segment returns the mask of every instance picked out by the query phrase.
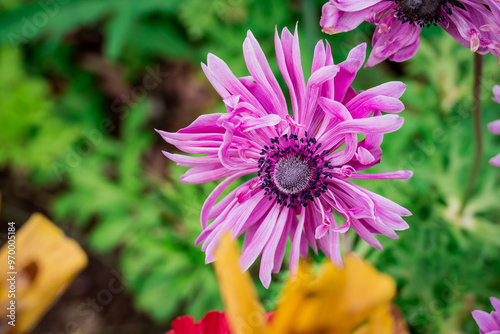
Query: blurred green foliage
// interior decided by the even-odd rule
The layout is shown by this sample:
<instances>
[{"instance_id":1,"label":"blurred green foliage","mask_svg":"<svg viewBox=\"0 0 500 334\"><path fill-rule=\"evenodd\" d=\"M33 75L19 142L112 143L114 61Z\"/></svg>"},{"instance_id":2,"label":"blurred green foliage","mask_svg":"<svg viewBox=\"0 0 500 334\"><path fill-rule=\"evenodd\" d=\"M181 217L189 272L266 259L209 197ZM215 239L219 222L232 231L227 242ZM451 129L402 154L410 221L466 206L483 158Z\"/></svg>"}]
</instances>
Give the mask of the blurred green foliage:
<instances>
[{"instance_id":1,"label":"blurred green foliage","mask_svg":"<svg viewBox=\"0 0 500 334\"><path fill-rule=\"evenodd\" d=\"M103 77L85 66L83 55L98 54L107 69L118 67L128 87L136 87L146 69L163 62L198 64L211 52L224 59L237 75L247 75L241 48L247 29L251 29L269 57L272 69L278 74L273 48L274 28L293 27L299 22L304 69L309 69L314 45L319 38L326 38L332 46L336 62L342 61L351 47L370 40L373 27L364 23L356 31L334 36L321 35L318 23L322 1L176 0L61 0L46 2L2 0L0 17L0 168L24 172L37 187L55 192L52 207L48 208L56 221L69 225L74 224L87 233L87 245L96 253L116 252L137 306L158 322L167 323L178 314L191 314L198 318L208 310L222 308L212 267L204 264L204 254L193 243L200 231L199 214L205 198L216 185L184 185L178 179L184 168L154 163L163 149L169 149L152 129L170 126L155 118L155 91L129 102L127 109L116 112L112 106L117 97L106 89ZM383 161L377 168L379 172L410 168L416 173L410 181L359 181L362 185L392 199L410 209L414 215L408 219L411 229L401 232L398 240L381 239L385 252L375 251L353 237L354 249L397 279L400 291L397 301L415 333L477 332L469 311L475 308L488 309L487 298L500 292L498 255L500 250L500 178L498 170L486 164L488 159L499 151L499 139L485 132L486 151L480 179L471 202L462 217L457 213L472 160L471 109L472 55L438 28L425 29L418 55L403 65L385 64L360 72L354 84L357 89L365 89L389 80L402 80L409 86L403 99L408 109L402 113L406 120L402 129L385 137ZM483 93L485 123L500 118L499 106L490 100L492 85L500 83L497 60L488 55L486 59ZM269 290L258 288L268 310L274 307L282 283L288 276L286 263ZM191 120L199 113L213 110L193 110ZM196 78L204 78L198 68ZM222 102L215 109L222 110Z\"/></svg>"},{"instance_id":2,"label":"blurred green foliage","mask_svg":"<svg viewBox=\"0 0 500 334\"><path fill-rule=\"evenodd\" d=\"M17 48L2 47L0 51L0 67L2 74L0 82L0 121L2 128L0 132L0 167L9 166L16 169L32 170L44 173L44 177L52 180L53 174L50 168L53 161L62 154L67 145L75 140L78 135L74 126L66 124L59 118L51 114L52 104L50 98L49 85L41 78L29 76L24 69L22 55ZM56 133L58 140L53 141Z\"/></svg>"}]
</instances>

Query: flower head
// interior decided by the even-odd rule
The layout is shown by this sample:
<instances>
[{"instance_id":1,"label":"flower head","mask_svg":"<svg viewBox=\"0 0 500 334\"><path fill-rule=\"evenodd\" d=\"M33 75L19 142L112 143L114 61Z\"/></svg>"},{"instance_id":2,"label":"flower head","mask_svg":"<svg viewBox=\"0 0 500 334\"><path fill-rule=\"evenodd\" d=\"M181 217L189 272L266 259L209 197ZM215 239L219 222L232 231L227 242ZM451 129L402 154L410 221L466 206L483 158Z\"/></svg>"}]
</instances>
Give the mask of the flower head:
<instances>
[{"instance_id":1,"label":"flower head","mask_svg":"<svg viewBox=\"0 0 500 334\"><path fill-rule=\"evenodd\" d=\"M323 7L322 17L320 23L324 32L331 34L353 30L365 20L377 25L372 41L373 49L366 66L371 67L386 59L398 62L406 61L414 56L418 49L421 30L433 24L441 26L445 30L462 45L469 48L473 52L484 54L490 52L498 57L500 56L500 2L493 0L464 0L460 1L440 0L371 0L367 1L347 0L330 0Z\"/></svg>"},{"instance_id":2,"label":"flower head","mask_svg":"<svg viewBox=\"0 0 500 334\"><path fill-rule=\"evenodd\" d=\"M477 323L480 329L480 334L500 334L500 299L492 297L490 299L491 303L496 310L489 314L485 312L480 310L476 310L471 313Z\"/></svg>"},{"instance_id":3,"label":"flower head","mask_svg":"<svg viewBox=\"0 0 500 334\"><path fill-rule=\"evenodd\" d=\"M500 135L500 118L499 120L498 120L488 123L488 129L494 134ZM493 89L494 96L493 101L500 103L500 86L496 85ZM489 160L490 164L494 166L500 167L500 152L499 154Z\"/></svg>"},{"instance_id":4,"label":"flower head","mask_svg":"<svg viewBox=\"0 0 500 334\"><path fill-rule=\"evenodd\" d=\"M401 217L410 215L409 211L387 199L354 184L349 179L405 179L411 176L410 170L376 174L358 173L379 163L382 153L381 146L383 134L398 130L402 125L404 119L394 114L403 110L404 106L399 99L406 87L402 82L390 82L358 93L350 86L365 59L366 44L359 45L350 52L346 60L338 65L334 65L329 44L319 41L315 48L311 75L306 84L301 64L298 35L284 29L280 37L276 31L275 46L279 68L290 91L291 116L284 95L256 39L249 31L243 46L243 53L251 76L237 78L222 60L209 53L207 65L201 64L205 74L224 101L227 112L201 116L190 125L176 133L159 132L165 140L186 153L201 154L206 156L188 156L163 152L166 156L180 165L194 167L182 176L183 182L197 184L225 178L208 197L201 211L201 223L204 230L195 243L203 243L202 250L206 252L207 263L214 260L214 250L223 233L229 232L234 239L245 233L240 265L245 270L262 254L260 277L265 286L270 285L271 273L280 271L288 237L292 240L290 263L292 273L296 272L299 256L307 256L309 245L316 254L319 249L338 264L342 263L338 236L351 228L370 244L379 249L383 247L372 234L381 234L397 239L395 231L409 228ZM255 175L216 204L217 200L230 183L247 174ZM339 216L346 220L340 223ZM383 115L381 111L392 113Z\"/></svg>"}]
</instances>

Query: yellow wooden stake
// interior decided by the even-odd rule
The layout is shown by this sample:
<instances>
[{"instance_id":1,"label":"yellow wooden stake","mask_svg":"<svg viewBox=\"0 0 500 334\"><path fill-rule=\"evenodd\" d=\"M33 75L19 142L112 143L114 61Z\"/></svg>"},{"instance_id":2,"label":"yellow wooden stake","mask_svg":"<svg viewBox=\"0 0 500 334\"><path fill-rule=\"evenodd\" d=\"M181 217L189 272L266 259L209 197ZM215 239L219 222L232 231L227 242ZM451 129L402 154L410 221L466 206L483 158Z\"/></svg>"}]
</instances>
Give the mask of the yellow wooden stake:
<instances>
[{"instance_id":1,"label":"yellow wooden stake","mask_svg":"<svg viewBox=\"0 0 500 334\"><path fill-rule=\"evenodd\" d=\"M87 256L78 244L72 239L66 237L62 231L43 215L36 213L19 229L16 225L15 242L15 269L10 268L8 264L9 248L9 243L5 244L0 251L0 316L4 319L10 320L7 316L11 311L7 309L14 300L15 310L15 327L8 325L2 328L8 333L25 333L30 331L38 322L74 278L87 264ZM9 280L15 278L15 291L12 293L12 287ZM17 274L8 274L13 272Z\"/></svg>"}]
</instances>

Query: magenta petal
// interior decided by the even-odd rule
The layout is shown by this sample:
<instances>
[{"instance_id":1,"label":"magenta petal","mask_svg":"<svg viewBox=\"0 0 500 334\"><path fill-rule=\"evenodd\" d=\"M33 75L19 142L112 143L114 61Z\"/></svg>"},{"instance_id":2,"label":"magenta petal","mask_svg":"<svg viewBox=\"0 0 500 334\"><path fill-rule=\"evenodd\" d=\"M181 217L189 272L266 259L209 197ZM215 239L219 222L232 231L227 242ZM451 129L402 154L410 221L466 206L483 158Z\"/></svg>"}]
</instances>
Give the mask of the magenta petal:
<instances>
[{"instance_id":1,"label":"magenta petal","mask_svg":"<svg viewBox=\"0 0 500 334\"><path fill-rule=\"evenodd\" d=\"M271 101L270 105L273 106L273 112L282 117L287 116L287 110L286 101L282 91L273 73L259 44L250 31L249 30L243 46L244 54L249 71L253 77L253 79L265 87L266 93L266 97Z\"/></svg>"},{"instance_id":2,"label":"magenta petal","mask_svg":"<svg viewBox=\"0 0 500 334\"><path fill-rule=\"evenodd\" d=\"M277 220L281 209L277 206L273 206L269 214L264 219L262 223L258 228L254 236L240 258L239 262L241 268L245 272L261 253L265 245L268 241L272 233L273 227Z\"/></svg>"},{"instance_id":3,"label":"magenta petal","mask_svg":"<svg viewBox=\"0 0 500 334\"><path fill-rule=\"evenodd\" d=\"M488 126L489 131L493 133L494 134L500 135L500 119L489 123Z\"/></svg>"},{"instance_id":4,"label":"magenta petal","mask_svg":"<svg viewBox=\"0 0 500 334\"><path fill-rule=\"evenodd\" d=\"M485 312L480 310L476 310L471 313L478 325L480 330L480 334L495 334L500 333L500 312L499 314L500 306L500 300L491 296L490 300L495 310L490 313Z\"/></svg>"},{"instance_id":5,"label":"magenta petal","mask_svg":"<svg viewBox=\"0 0 500 334\"><path fill-rule=\"evenodd\" d=\"M366 51L367 47L366 43L362 43L351 50L348 55L347 59L343 62L339 64L340 69L337 75L334 80L335 84L335 95L334 97L336 101L343 102L345 99L346 94L355 77L357 73L363 65L366 57ZM330 98L330 96L326 96Z\"/></svg>"},{"instance_id":6,"label":"magenta petal","mask_svg":"<svg viewBox=\"0 0 500 334\"><path fill-rule=\"evenodd\" d=\"M327 115L333 118L337 118L341 120L348 120L352 119L352 117L349 111L343 104L333 100L322 97L318 100L320 106L321 106Z\"/></svg>"},{"instance_id":7,"label":"magenta petal","mask_svg":"<svg viewBox=\"0 0 500 334\"><path fill-rule=\"evenodd\" d=\"M227 187L229 185L241 176L246 175L246 172L239 172L229 177L219 184L212 192L207 198L202 208L201 212L200 221L203 228L205 228L208 220L208 216L210 211L217 200ZM244 186L239 187L245 187Z\"/></svg>"},{"instance_id":8,"label":"magenta petal","mask_svg":"<svg viewBox=\"0 0 500 334\"><path fill-rule=\"evenodd\" d=\"M340 247L340 233L335 232L331 230L329 231L331 240L330 241L330 254L332 261L337 267L341 267L343 264Z\"/></svg>"},{"instance_id":9,"label":"magenta petal","mask_svg":"<svg viewBox=\"0 0 500 334\"><path fill-rule=\"evenodd\" d=\"M252 104L258 108L256 109L262 110L262 107L260 103L236 77L231 71L227 65L219 58L212 54L207 55L207 65L212 74L227 90L227 91L233 95L241 95L244 99Z\"/></svg>"},{"instance_id":10,"label":"magenta petal","mask_svg":"<svg viewBox=\"0 0 500 334\"><path fill-rule=\"evenodd\" d=\"M365 18L363 13L355 13L353 14L340 11L338 7L328 1L322 8L322 14L320 22L321 27L323 27L322 31L329 34L333 34L353 30L363 22Z\"/></svg>"},{"instance_id":11,"label":"magenta petal","mask_svg":"<svg viewBox=\"0 0 500 334\"><path fill-rule=\"evenodd\" d=\"M338 72L339 70L339 66L335 65L328 65L330 66L325 66L312 73L312 74L308 81L308 86L312 87L317 86L318 86L328 80L332 80Z\"/></svg>"},{"instance_id":12,"label":"magenta petal","mask_svg":"<svg viewBox=\"0 0 500 334\"><path fill-rule=\"evenodd\" d=\"M500 103L500 85L495 85L493 88L494 97L493 100L494 101L498 103Z\"/></svg>"},{"instance_id":13,"label":"magenta petal","mask_svg":"<svg viewBox=\"0 0 500 334\"><path fill-rule=\"evenodd\" d=\"M294 213L289 209L289 216L285 228L284 228L278 244L276 250L274 257L274 264L272 272L277 273L280 271L284 257L290 228L292 224L297 224L297 220Z\"/></svg>"},{"instance_id":14,"label":"magenta petal","mask_svg":"<svg viewBox=\"0 0 500 334\"><path fill-rule=\"evenodd\" d=\"M364 165L372 163L375 159L373 155L366 149L364 147L360 146L357 150L356 157L359 162Z\"/></svg>"},{"instance_id":15,"label":"magenta petal","mask_svg":"<svg viewBox=\"0 0 500 334\"><path fill-rule=\"evenodd\" d=\"M371 232L356 219L353 219L352 224L353 229L355 230L358 235L370 245L375 248L379 250L382 250L383 248L379 241L375 238Z\"/></svg>"},{"instance_id":16,"label":"magenta petal","mask_svg":"<svg viewBox=\"0 0 500 334\"><path fill-rule=\"evenodd\" d=\"M323 27L322 31L331 34L349 31L355 29L361 23L369 17L380 11L385 11L393 5L382 0L349 1L333 0L324 4L322 11L322 16L320 22L321 27Z\"/></svg>"},{"instance_id":17,"label":"magenta petal","mask_svg":"<svg viewBox=\"0 0 500 334\"><path fill-rule=\"evenodd\" d=\"M491 332L496 330L500 330L500 326L493 319L491 315L483 311L479 310L476 310L472 312L473 319L474 318L478 325L480 329L481 333L491 333Z\"/></svg>"},{"instance_id":18,"label":"magenta petal","mask_svg":"<svg viewBox=\"0 0 500 334\"><path fill-rule=\"evenodd\" d=\"M500 152L499 154L490 159L489 162L492 165L498 167L500 167Z\"/></svg>"},{"instance_id":19,"label":"magenta petal","mask_svg":"<svg viewBox=\"0 0 500 334\"><path fill-rule=\"evenodd\" d=\"M384 173L372 174L363 174L359 173L350 175L350 178L357 179L398 179L405 180L410 178L414 175L412 171L404 170L401 171Z\"/></svg>"},{"instance_id":20,"label":"magenta petal","mask_svg":"<svg viewBox=\"0 0 500 334\"><path fill-rule=\"evenodd\" d=\"M494 297L490 297L490 301L492 305L495 309L495 310L500 312L500 299Z\"/></svg>"},{"instance_id":21,"label":"magenta petal","mask_svg":"<svg viewBox=\"0 0 500 334\"><path fill-rule=\"evenodd\" d=\"M321 68L326 65L332 65L326 63L327 59L327 56L324 43L321 39L320 41L318 41L315 47L312 66L311 71L311 73L313 73Z\"/></svg>"},{"instance_id":22,"label":"magenta petal","mask_svg":"<svg viewBox=\"0 0 500 334\"><path fill-rule=\"evenodd\" d=\"M300 247L302 234L302 231L306 217L304 209L301 209L299 221L294 234L292 243L292 247L290 255L290 273L292 277L295 277L297 273L298 267Z\"/></svg>"},{"instance_id":23,"label":"magenta petal","mask_svg":"<svg viewBox=\"0 0 500 334\"><path fill-rule=\"evenodd\" d=\"M209 164L219 165L219 161L217 157L206 156L202 157L194 156L189 156L178 154L174 154L164 151L161 152L169 159L177 163L177 165L190 167L197 166L205 166Z\"/></svg>"},{"instance_id":24,"label":"magenta petal","mask_svg":"<svg viewBox=\"0 0 500 334\"><path fill-rule=\"evenodd\" d=\"M285 81L290 91L292 102L293 113L297 121L301 122L301 115L304 104L305 93L306 87L302 68L297 27L293 36L288 29L284 28L281 35L281 42L276 32L275 44L276 46L276 53L279 67Z\"/></svg>"},{"instance_id":25,"label":"magenta petal","mask_svg":"<svg viewBox=\"0 0 500 334\"><path fill-rule=\"evenodd\" d=\"M288 211L290 211L286 208L280 212L277 220L274 225L271 235L269 239L264 247L261 261L260 272L259 276L264 286L264 287L268 288L271 280L271 274L274 264L275 252L282 235L288 219L289 218Z\"/></svg>"},{"instance_id":26,"label":"magenta petal","mask_svg":"<svg viewBox=\"0 0 500 334\"><path fill-rule=\"evenodd\" d=\"M403 125L404 119L396 115L385 115L377 117L359 119L347 120L338 125L330 132L337 135L349 133L368 134L385 133L389 133L397 130Z\"/></svg>"},{"instance_id":27,"label":"magenta petal","mask_svg":"<svg viewBox=\"0 0 500 334\"><path fill-rule=\"evenodd\" d=\"M318 239L322 238L328 231L329 228L328 225L321 225L317 227L315 233L315 238Z\"/></svg>"},{"instance_id":28,"label":"magenta petal","mask_svg":"<svg viewBox=\"0 0 500 334\"><path fill-rule=\"evenodd\" d=\"M408 60L412 58L417 53L420 42L420 38L418 37L416 38L415 38L413 43L401 48L391 56L388 58L392 61L397 62L403 62Z\"/></svg>"}]
</instances>

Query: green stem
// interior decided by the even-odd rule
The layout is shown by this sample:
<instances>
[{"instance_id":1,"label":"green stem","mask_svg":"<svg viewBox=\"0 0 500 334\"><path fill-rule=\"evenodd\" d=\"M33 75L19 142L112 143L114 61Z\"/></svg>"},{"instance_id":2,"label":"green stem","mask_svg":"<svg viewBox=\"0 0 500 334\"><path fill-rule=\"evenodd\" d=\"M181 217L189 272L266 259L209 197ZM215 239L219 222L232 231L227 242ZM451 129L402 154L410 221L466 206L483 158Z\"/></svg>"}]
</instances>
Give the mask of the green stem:
<instances>
[{"instance_id":1,"label":"green stem","mask_svg":"<svg viewBox=\"0 0 500 334\"><path fill-rule=\"evenodd\" d=\"M483 156L482 122L481 119L481 87L483 67L483 56L477 53L474 53L474 72L473 95L473 122L475 142L476 146L474 160L464 196L459 213L462 214L467 204L471 197L474 190L480 169Z\"/></svg>"}]
</instances>

